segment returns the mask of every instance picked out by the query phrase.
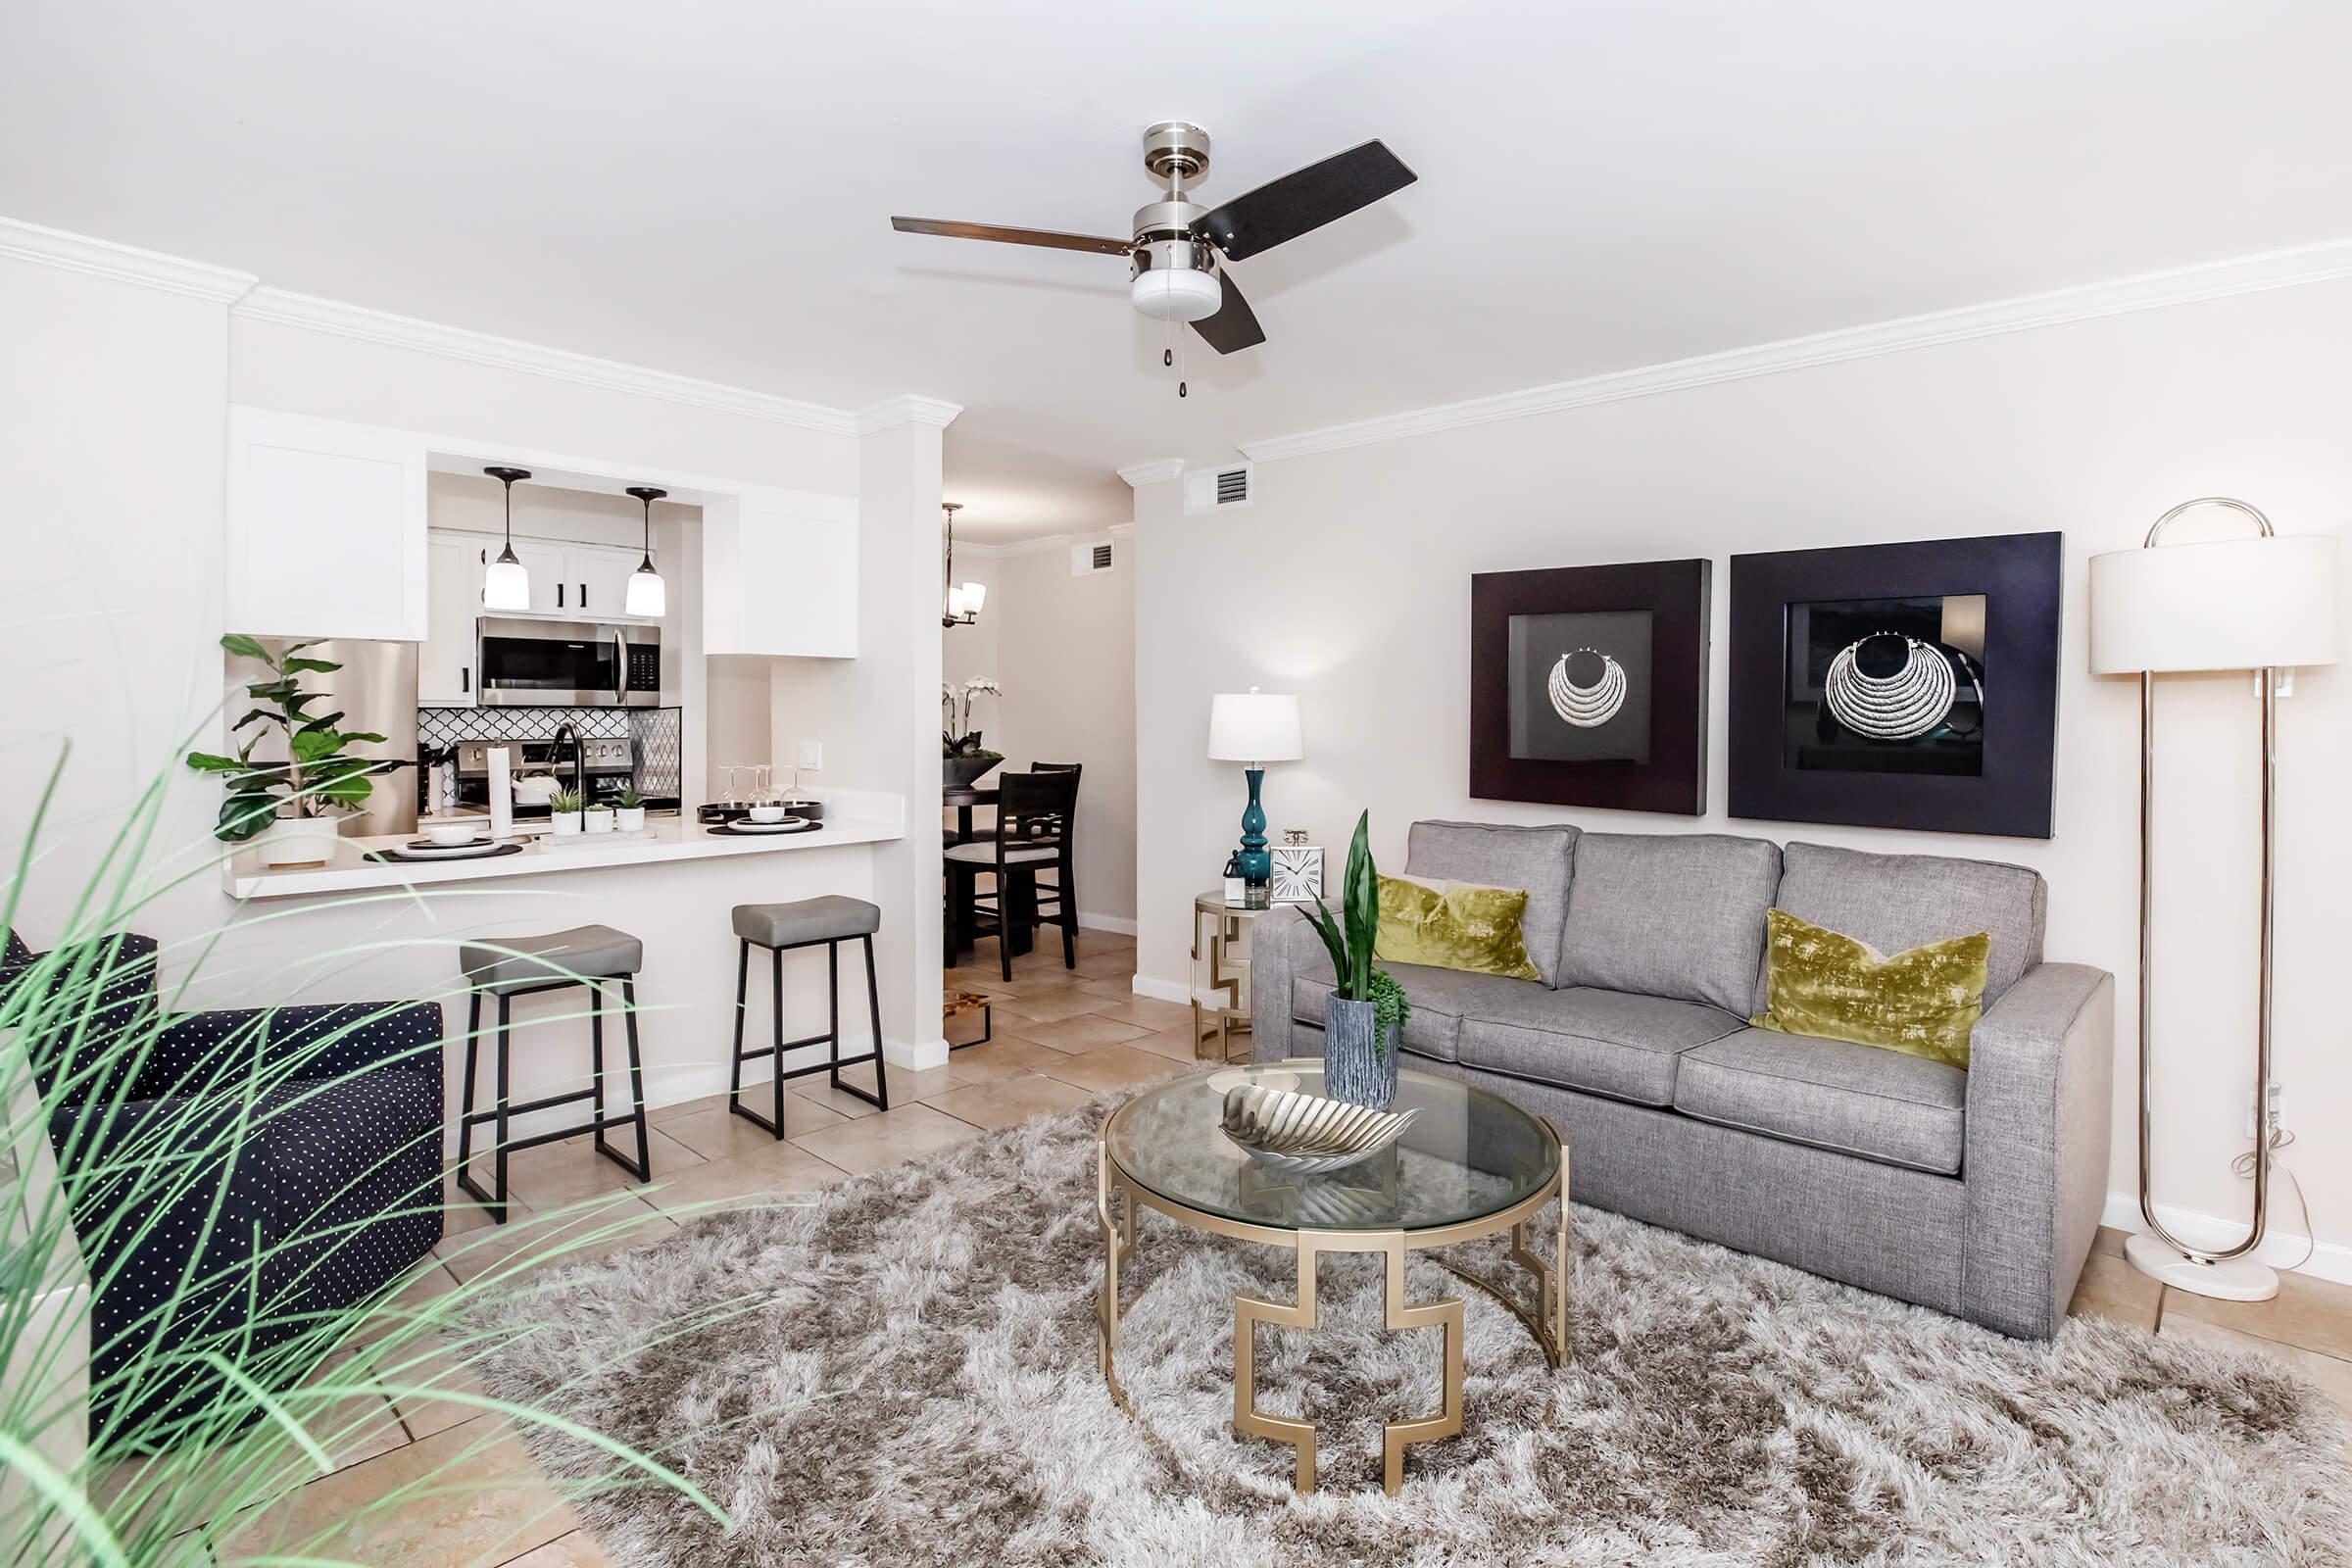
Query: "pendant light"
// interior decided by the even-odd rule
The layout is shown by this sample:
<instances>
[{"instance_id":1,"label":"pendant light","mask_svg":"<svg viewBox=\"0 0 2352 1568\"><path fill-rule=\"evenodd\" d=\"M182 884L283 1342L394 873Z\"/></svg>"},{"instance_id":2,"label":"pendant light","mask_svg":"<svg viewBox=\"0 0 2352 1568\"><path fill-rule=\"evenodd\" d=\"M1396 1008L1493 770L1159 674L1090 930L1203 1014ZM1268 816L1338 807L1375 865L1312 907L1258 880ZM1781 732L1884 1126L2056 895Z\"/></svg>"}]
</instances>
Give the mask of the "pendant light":
<instances>
[{"instance_id":1,"label":"pendant light","mask_svg":"<svg viewBox=\"0 0 2352 1568\"><path fill-rule=\"evenodd\" d=\"M666 599L664 581L655 568L651 559L650 532L650 509L652 501L664 497L668 492L659 488L632 486L625 493L642 501L645 513L643 558L628 581L624 608L627 614L658 619L664 615Z\"/></svg>"},{"instance_id":2,"label":"pendant light","mask_svg":"<svg viewBox=\"0 0 2352 1568\"><path fill-rule=\"evenodd\" d=\"M512 490L514 482L532 477L529 470L507 466L488 466L482 471L505 484L505 543L500 556L486 570L481 598L485 608L496 611L527 611L530 607L528 572L514 552L512 544Z\"/></svg>"},{"instance_id":3,"label":"pendant light","mask_svg":"<svg viewBox=\"0 0 2352 1568\"><path fill-rule=\"evenodd\" d=\"M954 580L954 514L963 504L942 502L946 524L945 594L942 616L943 627L975 624L986 598L986 584L967 582L957 585Z\"/></svg>"}]
</instances>

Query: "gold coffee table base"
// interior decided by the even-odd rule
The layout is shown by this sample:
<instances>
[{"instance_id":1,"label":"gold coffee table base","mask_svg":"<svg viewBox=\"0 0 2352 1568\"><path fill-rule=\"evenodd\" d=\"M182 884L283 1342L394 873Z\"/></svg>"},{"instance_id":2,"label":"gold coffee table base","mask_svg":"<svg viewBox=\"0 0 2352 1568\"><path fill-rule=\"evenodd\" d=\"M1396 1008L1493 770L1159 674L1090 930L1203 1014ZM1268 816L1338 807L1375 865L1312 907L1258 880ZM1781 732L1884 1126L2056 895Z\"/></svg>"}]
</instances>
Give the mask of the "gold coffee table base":
<instances>
[{"instance_id":1,"label":"gold coffee table base","mask_svg":"<svg viewBox=\"0 0 2352 1568\"><path fill-rule=\"evenodd\" d=\"M1463 1427L1463 1304L1459 1297L1417 1304L1405 1300L1405 1265L1410 1250L1452 1245L1510 1230L1512 1258L1536 1277L1539 1309L1531 1314L1500 1286L1438 1258L1439 1266L1496 1299L1528 1328L1553 1370L1562 1364L1569 1342L1569 1207L1561 1201L1548 1265L1538 1254L1530 1221L1544 1204L1567 1191L1568 1153L1563 1140L1557 1173L1542 1190L1504 1210L1455 1225L1411 1232L1295 1229L1249 1224L1187 1206L1126 1181L1108 1153L1107 1123L1098 1138L1098 1220L1105 1242L1104 1273L1098 1308L1098 1361L1110 1394L1124 1411L1135 1412L1114 1371L1117 1332L1123 1312L1119 1269L1134 1249L1137 1206L1152 1207L1195 1230L1295 1250L1298 1260L1297 1301L1289 1304L1238 1294L1235 1299L1233 1424L1238 1434L1292 1444L1296 1451L1295 1490L1305 1494L1317 1489L1315 1424L1260 1412L1254 1402L1254 1324L1311 1329L1318 1327L1317 1285L1319 1259L1327 1252L1379 1252L1385 1256L1385 1322L1390 1330L1435 1327L1442 1329L1443 1396L1439 1412L1420 1419L1388 1422L1384 1429L1384 1490L1393 1496L1401 1486L1406 1446L1458 1436Z\"/></svg>"}]
</instances>

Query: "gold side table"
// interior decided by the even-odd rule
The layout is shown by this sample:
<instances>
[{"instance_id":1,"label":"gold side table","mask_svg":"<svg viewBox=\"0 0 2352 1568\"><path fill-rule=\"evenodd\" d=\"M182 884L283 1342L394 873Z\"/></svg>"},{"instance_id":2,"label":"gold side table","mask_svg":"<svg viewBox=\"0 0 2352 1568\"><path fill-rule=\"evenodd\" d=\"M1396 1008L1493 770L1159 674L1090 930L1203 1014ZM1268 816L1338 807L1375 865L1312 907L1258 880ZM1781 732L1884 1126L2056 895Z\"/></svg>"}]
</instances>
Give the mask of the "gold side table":
<instances>
[{"instance_id":1,"label":"gold side table","mask_svg":"<svg viewBox=\"0 0 2352 1568\"><path fill-rule=\"evenodd\" d=\"M1405 1275L1408 1254L1507 1231L1510 1258L1534 1278L1536 1303L1532 1311L1502 1286L1436 1255L1432 1261L1503 1304L1527 1329L1555 1370L1569 1352L1571 1281L1568 1152L1554 1125L1485 1090L1410 1070L1400 1071L1396 1108L1425 1111L1399 1144L1364 1165L1301 1179L1277 1177L1251 1161L1221 1133L1222 1102L1229 1085L1245 1082L1321 1093L1321 1061L1293 1059L1196 1074L1148 1091L1114 1111L1098 1133L1097 1218L1106 1249L1097 1324L1099 1368L1115 1402L1135 1414L1115 1367L1124 1303L1120 1271L1136 1246L1138 1207L1152 1209L1198 1231L1295 1250L1296 1301L1287 1303L1243 1294L1235 1296L1233 1426L1237 1434L1292 1445L1296 1492L1316 1490L1315 1425L1262 1411L1255 1403L1254 1325L1316 1328L1319 1258L1334 1251L1383 1254L1386 1327L1441 1329L1442 1400L1433 1414L1385 1424L1383 1489L1393 1496L1402 1484L1406 1446L1461 1434L1465 1376L1462 1298L1409 1302ZM1556 1199L1559 1206L1546 1238L1538 1234L1536 1214Z\"/></svg>"},{"instance_id":2,"label":"gold side table","mask_svg":"<svg viewBox=\"0 0 2352 1568\"><path fill-rule=\"evenodd\" d=\"M1198 894L1194 905L1192 962L1197 966L1205 960L1208 970L1207 985L1189 985L1197 1060L1230 1061L1232 1034L1251 1032L1250 1013L1239 1004L1242 973L1249 961L1231 956L1241 944L1244 928L1267 910L1263 908L1228 906L1220 889ZM1224 1001L1203 1005L1202 992L1222 995Z\"/></svg>"}]
</instances>

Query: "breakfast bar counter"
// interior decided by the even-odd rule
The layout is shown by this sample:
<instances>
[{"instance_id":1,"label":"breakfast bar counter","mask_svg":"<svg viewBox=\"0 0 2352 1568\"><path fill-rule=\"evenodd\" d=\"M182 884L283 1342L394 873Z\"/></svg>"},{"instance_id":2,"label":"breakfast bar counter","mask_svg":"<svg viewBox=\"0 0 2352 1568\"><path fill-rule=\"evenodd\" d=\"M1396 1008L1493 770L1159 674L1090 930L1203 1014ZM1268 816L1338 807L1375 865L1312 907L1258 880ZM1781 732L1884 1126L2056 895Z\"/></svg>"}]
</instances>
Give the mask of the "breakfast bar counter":
<instances>
[{"instance_id":1,"label":"breakfast bar counter","mask_svg":"<svg viewBox=\"0 0 2352 1568\"><path fill-rule=\"evenodd\" d=\"M259 900L527 876L871 844L900 839L905 835L905 805L897 797L844 795L811 831L766 835L716 833L691 816L656 819L640 834L517 835L518 853L469 858L389 861L368 858L370 852L399 849L416 839L415 833L336 841L327 865L267 868L250 852L230 857L222 871L223 891L238 900Z\"/></svg>"}]
</instances>

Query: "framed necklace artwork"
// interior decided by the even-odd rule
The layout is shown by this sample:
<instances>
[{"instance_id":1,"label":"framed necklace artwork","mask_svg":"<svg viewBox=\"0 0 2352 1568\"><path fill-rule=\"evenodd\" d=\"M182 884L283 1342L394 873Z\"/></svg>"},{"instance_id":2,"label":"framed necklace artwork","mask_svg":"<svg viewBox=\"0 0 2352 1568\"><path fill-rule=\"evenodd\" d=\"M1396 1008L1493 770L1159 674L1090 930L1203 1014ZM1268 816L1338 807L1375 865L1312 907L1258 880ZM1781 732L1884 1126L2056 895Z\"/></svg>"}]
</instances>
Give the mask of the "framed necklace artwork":
<instances>
[{"instance_id":1,"label":"framed necklace artwork","mask_svg":"<svg viewBox=\"0 0 2352 1568\"><path fill-rule=\"evenodd\" d=\"M1733 815L2034 837L2050 835L2063 554L2062 535L2047 533L1761 554L1732 558L1729 786Z\"/></svg>"}]
</instances>

